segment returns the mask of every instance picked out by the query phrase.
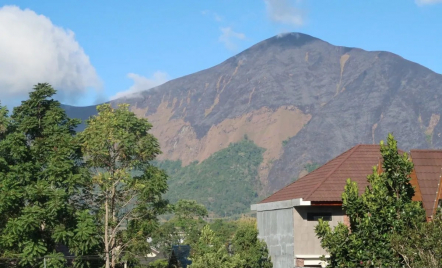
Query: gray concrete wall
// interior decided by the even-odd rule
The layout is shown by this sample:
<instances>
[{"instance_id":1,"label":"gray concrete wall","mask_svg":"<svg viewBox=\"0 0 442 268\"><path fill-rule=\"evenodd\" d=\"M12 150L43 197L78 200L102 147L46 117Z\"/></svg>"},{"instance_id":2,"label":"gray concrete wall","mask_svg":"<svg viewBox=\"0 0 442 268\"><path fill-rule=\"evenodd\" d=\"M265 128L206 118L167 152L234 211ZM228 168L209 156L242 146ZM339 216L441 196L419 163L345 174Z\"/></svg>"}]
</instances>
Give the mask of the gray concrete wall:
<instances>
[{"instance_id":1,"label":"gray concrete wall","mask_svg":"<svg viewBox=\"0 0 442 268\"><path fill-rule=\"evenodd\" d=\"M309 207L295 207L293 215L294 219L293 221L294 223L294 255L327 255L327 252L320 246L320 240L316 236L314 229L318 222L316 221L307 221L307 212L327 212L332 213L332 221L328 223L332 226L336 226L339 222L343 222L345 213L343 212L341 207L319 207L311 206Z\"/></svg>"},{"instance_id":2,"label":"gray concrete wall","mask_svg":"<svg viewBox=\"0 0 442 268\"><path fill-rule=\"evenodd\" d=\"M274 268L290 268L294 267L294 259L293 218L293 207L274 210L257 211L257 220L259 232L259 238L264 240L267 244L272 260Z\"/></svg>"}]
</instances>

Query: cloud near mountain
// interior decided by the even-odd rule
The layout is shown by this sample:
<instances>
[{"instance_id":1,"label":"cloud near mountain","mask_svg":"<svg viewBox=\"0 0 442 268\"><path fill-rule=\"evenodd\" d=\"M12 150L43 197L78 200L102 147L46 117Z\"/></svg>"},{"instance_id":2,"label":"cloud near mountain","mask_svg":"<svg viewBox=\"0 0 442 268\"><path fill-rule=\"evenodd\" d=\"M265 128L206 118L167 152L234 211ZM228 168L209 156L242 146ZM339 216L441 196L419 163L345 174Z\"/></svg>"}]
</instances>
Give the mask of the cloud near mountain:
<instances>
[{"instance_id":1,"label":"cloud near mountain","mask_svg":"<svg viewBox=\"0 0 442 268\"><path fill-rule=\"evenodd\" d=\"M169 75L165 72L160 71L156 71L151 77L145 77L141 75L133 73L130 73L126 76L131 79L132 79L134 84L128 89L124 91L119 92L110 98L112 100L125 97L129 97L133 98L138 97L138 93L142 91L148 90L165 83L169 80Z\"/></svg>"},{"instance_id":2,"label":"cloud near mountain","mask_svg":"<svg viewBox=\"0 0 442 268\"><path fill-rule=\"evenodd\" d=\"M0 99L7 103L14 102L25 97L35 84L41 82L46 82L58 89L57 97L63 101L68 99L71 103L93 88L97 90L101 87L101 82L87 55L77 41L74 32L54 25L49 18L28 9L21 9L16 6L5 6L0 8Z\"/></svg>"},{"instance_id":3,"label":"cloud near mountain","mask_svg":"<svg viewBox=\"0 0 442 268\"><path fill-rule=\"evenodd\" d=\"M303 10L296 6L288 0L265 0L267 14L270 20L276 23L278 23L296 27L301 26L305 23L305 14Z\"/></svg>"}]
</instances>

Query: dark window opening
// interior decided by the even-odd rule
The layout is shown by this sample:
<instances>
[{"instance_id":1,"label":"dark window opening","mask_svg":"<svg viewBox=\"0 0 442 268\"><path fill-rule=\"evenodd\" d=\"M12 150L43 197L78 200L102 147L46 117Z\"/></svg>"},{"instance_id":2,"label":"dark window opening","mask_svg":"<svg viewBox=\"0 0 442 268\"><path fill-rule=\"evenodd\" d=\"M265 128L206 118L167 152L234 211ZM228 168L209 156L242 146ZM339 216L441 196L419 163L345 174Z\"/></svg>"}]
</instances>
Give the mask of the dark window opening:
<instances>
[{"instance_id":1,"label":"dark window opening","mask_svg":"<svg viewBox=\"0 0 442 268\"><path fill-rule=\"evenodd\" d=\"M330 213L319 212L317 213L307 213L307 220L310 221L317 221L321 218L325 221L331 221L332 219L332 214Z\"/></svg>"}]
</instances>

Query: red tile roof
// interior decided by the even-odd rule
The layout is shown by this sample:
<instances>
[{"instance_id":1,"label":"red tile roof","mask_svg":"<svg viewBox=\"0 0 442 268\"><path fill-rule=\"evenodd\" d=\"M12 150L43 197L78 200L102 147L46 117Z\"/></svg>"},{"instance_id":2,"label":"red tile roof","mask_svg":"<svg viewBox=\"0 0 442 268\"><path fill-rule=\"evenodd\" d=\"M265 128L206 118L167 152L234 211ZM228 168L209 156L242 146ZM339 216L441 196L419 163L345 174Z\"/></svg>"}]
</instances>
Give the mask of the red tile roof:
<instances>
[{"instance_id":1,"label":"red tile roof","mask_svg":"<svg viewBox=\"0 0 442 268\"><path fill-rule=\"evenodd\" d=\"M299 198L309 201L342 201L341 197L347 179L350 178L358 183L360 193L362 193L368 184L367 179L367 175L371 174L373 167L378 165L381 158L380 149L380 145L358 145L336 157L314 171L301 178L289 185L276 192L262 201L261 203L289 200Z\"/></svg>"},{"instance_id":2,"label":"red tile roof","mask_svg":"<svg viewBox=\"0 0 442 268\"><path fill-rule=\"evenodd\" d=\"M262 201L264 203L302 198L306 201L331 202L340 202L342 193L347 179L350 178L358 183L359 193L362 194L366 186L368 186L367 175L371 174L373 167L378 165L382 159L379 145L357 145L328 162L314 171L276 192ZM411 150L410 155L414 164L414 168L421 193L423 205L426 211L427 216L430 217L433 213L434 208L437 203L437 199L441 197L442 193L438 194L439 184L442 180L442 150Z\"/></svg>"},{"instance_id":3,"label":"red tile roof","mask_svg":"<svg viewBox=\"0 0 442 268\"><path fill-rule=\"evenodd\" d=\"M442 172L442 150L411 150L410 154L413 161L418 183L421 191L423 204L426 211L427 217L429 217L433 214L433 210L435 205L437 201L437 192L439 184L441 180Z\"/></svg>"}]
</instances>

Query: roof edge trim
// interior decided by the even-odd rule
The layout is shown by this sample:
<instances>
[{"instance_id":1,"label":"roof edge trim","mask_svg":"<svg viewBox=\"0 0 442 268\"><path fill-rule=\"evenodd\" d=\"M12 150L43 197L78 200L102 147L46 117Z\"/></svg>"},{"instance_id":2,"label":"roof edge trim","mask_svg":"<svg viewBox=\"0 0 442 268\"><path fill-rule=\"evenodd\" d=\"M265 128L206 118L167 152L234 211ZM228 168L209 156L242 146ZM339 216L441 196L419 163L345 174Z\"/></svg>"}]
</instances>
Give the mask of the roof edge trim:
<instances>
[{"instance_id":1,"label":"roof edge trim","mask_svg":"<svg viewBox=\"0 0 442 268\"><path fill-rule=\"evenodd\" d=\"M312 255L302 254L298 254L300 255L295 254L295 258L311 259L316 259L321 257L323 255L316 254ZM324 258L330 258L330 255L328 254L324 256L326 257Z\"/></svg>"},{"instance_id":2,"label":"roof edge trim","mask_svg":"<svg viewBox=\"0 0 442 268\"><path fill-rule=\"evenodd\" d=\"M264 203L252 204L251 206L251 210L254 211L266 211L284 209L300 206L311 206L311 201L306 201L302 199L304 198L298 198L296 199L279 201Z\"/></svg>"}]
</instances>

